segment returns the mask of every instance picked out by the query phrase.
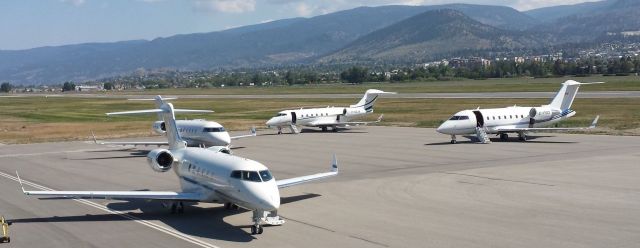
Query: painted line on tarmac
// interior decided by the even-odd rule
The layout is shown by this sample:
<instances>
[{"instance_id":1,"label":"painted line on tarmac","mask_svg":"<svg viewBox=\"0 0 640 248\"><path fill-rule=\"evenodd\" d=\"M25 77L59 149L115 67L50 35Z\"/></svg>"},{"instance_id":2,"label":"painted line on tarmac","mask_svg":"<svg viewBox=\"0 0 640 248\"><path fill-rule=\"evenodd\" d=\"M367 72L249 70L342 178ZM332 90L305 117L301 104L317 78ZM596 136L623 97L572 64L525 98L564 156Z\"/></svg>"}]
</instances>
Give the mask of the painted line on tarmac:
<instances>
[{"instance_id":1,"label":"painted line on tarmac","mask_svg":"<svg viewBox=\"0 0 640 248\"><path fill-rule=\"evenodd\" d=\"M72 200L82 204L90 206L109 213L117 215L156 230L177 238L188 242L201 247L210 248L220 248L220 247L207 243L201 240L197 239L185 234L171 229L136 217L120 211L110 209L107 207L97 203L85 199L71 198ZM22 183L41 190L46 191L56 191L52 189L29 181L21 179ZM10 179L14 181L19 182L18 178L14 176L7 174L3 172L0 172L0 176Z\"/></svg>"},{"instance_id":2,"label":"painted line on tarmac","mask_svg":"<svg viewBox=\"0 0 640 248\"><path fill-rule=\"evenodd\" d=\"M54 154L69 153L79 153L83 152L102 151L109 151L113 149L78 149L80 150L60 151L41 152L39 153L32 153L14 154L10 154L0 155L0 158L23 157L30 156L37 156Z\"/></svg>"}]
</instances>

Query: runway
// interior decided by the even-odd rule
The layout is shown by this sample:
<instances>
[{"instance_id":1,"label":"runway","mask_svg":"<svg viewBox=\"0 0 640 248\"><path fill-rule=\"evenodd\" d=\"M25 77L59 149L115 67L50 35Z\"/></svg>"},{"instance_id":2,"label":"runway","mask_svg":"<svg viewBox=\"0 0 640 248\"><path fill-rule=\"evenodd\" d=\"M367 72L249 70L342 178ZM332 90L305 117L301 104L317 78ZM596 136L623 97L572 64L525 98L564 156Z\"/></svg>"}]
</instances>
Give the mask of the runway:
<instances>
[{"instance_id":1,"label":"runway","mask_svg":"<svg viewBox=\"0 0 640 248\"><path fill-rule=\"evenodd\" d=\"M250 236L251 212L225 210L221 205L203 204L187 206L184 214L171 214L157 202L96 200L86 201L29 198L23 195L14 177L17 169L29 189L82 190L178 190L178 182L173 172L155 173L146 164L145 151L156 147L128 148L96 145L91 142L67 142L0 146L0 214L15 222L10 228L12 247L485 247L636 247L640 240L640 137L562 134L537 134L524 144L514 137L508 142L496 141L487 145L471 143L459 138L460 144L450 145L448 136L435 133L434 129L387 127L367 127L338 133L307 130L299 135L275 135L272 130L260 131L258 137L234 140L234 154L259 161L269 167L276 178L281 179L328 171L333 153L338 156L340 176L325 181L281 189L282 205L278 213L288 222L281 226L265 227L264 235Z\"/></svg>"},{"instance_id":2,"label":"runway","mask_svg":"<svg viewBox=\"0 0 640 248\"><path fill-rule=\"evenodd\" d=\"M558 92L495 92L473 93L401 93L394 95L385 95L385 98L402 99L442 98L552 98ZM306 99L310 98L314 99L351 98L360 98L363 94L276 94L254 95L162 95L165 97L177 97L183 99ZM139 95L135 94L119 95L91 94L17 94L9 96L0 96L1 97L30 97L34 96L45 97L69 97L92 98L113 98L117 99L152 98L152 95ZM579 98L640 98L640 91L582 91L575 97Z\"/></svg>"}]
</instances>

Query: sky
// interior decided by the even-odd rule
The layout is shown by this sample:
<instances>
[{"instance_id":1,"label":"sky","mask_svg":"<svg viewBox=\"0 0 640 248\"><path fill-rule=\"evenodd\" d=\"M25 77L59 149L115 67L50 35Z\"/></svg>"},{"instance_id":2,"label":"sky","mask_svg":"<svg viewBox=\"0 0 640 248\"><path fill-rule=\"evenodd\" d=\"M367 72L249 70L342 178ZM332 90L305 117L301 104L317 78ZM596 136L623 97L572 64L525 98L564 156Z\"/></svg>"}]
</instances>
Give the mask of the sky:
<instances>
[{"instance_id":1,"label":"sky","mask_svg":"<svg viewBox=\"0 0 640 248\"><path fill-rule=\"evenodd\" d=\"M222 30L247 25L294 17L309 17L362 6L399 5L432 5L454 3L487 4L509 6L521 11L548 6L586 2L586 0L0 0L0 50L16 50L47 46L54 46L93 42L108 42L144 39L148 40L180 34L198 33Z\"/></svg>"}]
</instances>

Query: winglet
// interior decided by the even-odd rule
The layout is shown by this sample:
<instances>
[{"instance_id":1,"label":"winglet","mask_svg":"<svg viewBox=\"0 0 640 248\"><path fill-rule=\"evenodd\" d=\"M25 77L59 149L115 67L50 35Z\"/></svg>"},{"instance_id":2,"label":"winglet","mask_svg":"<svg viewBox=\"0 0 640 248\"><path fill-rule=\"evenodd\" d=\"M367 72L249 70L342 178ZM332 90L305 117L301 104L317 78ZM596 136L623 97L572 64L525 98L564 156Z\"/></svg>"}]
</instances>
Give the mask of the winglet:
<instances>
[{"instance_id":1,"label":"winglet","mask_svg":"<svg viewBox=\"0 0 640 248\"><path fill-rule=\"evenodd\" d=\"M338 173L339 172L337 158L335 154L333 154L332 166L331 171L332 172Z\"/></svg>"},{"instance_id":2,"label":"winglet","mask_svg":"<svg viewBox=\"0 0 640 248\"><path fill-rule=\"evenodd\" d=\"M599 114L593 121L589 127L590 128L595 128L599 119Z\"/></svg>"},{"instance_id":3,"label":"winglet","mask_svg":"<svg viewBox=\"0 0 640 248\"><path fill-rule=\"evenodd\" d=\"M23 193L23 194L27 195L28 194L25 190L22 182L19 176L19 174L17 170L16 171L16 175L19 183L21 187L21 189Z\"/></svg>"}]
</instances>

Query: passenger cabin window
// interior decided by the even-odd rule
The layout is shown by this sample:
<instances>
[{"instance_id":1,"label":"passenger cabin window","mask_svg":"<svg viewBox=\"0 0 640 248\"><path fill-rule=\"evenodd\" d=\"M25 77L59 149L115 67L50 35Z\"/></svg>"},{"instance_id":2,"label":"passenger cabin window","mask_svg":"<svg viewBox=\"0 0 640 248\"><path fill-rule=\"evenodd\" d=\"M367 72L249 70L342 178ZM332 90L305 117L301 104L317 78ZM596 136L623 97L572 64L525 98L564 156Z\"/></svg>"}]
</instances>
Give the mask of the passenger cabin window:
<instances>
[{"instance_id":1,"label":"passenger cabin window","mask_svg":"<svg viewBox=\"0 0 640 248\"><path fill-rule=\"evenodd\" d=\"M225 131L224 127L205 127L203 131L204 132L225 132L226 130Z\"/></svg>"}]
</instances>

